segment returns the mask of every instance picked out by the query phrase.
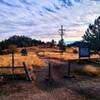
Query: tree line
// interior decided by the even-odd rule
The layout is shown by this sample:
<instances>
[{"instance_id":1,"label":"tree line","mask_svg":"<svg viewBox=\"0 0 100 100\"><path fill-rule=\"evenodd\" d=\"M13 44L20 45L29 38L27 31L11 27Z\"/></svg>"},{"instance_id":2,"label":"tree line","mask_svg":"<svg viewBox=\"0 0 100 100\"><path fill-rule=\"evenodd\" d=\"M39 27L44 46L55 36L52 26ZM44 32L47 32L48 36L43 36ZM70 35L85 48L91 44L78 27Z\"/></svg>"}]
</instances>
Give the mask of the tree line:
<instances>
[{"instance_id":1,"label":"tree line","mask_svg":"<svg viewBox=\"0 0 100 100\"><path fill-rule=\"evenodd\" d=\"M15 35L7 39L5 39L5 40L0 42L0 49L4 50L5 49L9 49L7 48L11 45L16 45L18 47L28 47L41 45L45 45L54 46L56 44L54 40L53 41L53 38L51 42L44 42L40 40L33 39L29 37L23 36L21 36Z\"/></svg>"}]
</instances>

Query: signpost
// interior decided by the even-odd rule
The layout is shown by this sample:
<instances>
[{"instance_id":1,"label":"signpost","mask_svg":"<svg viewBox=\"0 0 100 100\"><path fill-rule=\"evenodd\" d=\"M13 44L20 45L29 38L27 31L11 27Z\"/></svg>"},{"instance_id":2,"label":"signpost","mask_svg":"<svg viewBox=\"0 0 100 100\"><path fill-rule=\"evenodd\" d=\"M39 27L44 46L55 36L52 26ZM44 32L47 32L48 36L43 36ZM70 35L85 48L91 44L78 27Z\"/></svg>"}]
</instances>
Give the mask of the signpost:
<instances>
[{"instance_id":1,"label":"signpost","mask_svg":"<svg viewBox=\"0 0 100 100\"><path fill-rule=\"evenodd\" d=\"M70 67L72 62L75 61L80 60L80 58L84 58L88 57L90 61L90 49L89 48L81 47L79 49L79 59L68 60L68 68L67 75L65 72L64 78L74 78L73 74L72 76L71 73L71 68Z\"/></svg>"}]
</instances>

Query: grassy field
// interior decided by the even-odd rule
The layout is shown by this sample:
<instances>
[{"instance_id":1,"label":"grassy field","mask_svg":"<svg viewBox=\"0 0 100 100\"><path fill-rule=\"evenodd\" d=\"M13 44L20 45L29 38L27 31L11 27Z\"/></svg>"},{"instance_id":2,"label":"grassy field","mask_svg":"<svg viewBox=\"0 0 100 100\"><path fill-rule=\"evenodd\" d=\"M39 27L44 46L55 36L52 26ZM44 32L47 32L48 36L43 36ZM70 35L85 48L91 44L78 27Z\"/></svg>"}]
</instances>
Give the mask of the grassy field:
<instances>
[{"instance_id":1,"label":"grassy field","mask_svg":"<svg viewBox=\"0 0 100 100\"><path fill-rule=\"evenodd\" d=\"M32 74L31 74L33 81L31 82L26 82L21 80L19 81L10 81L12 80L2 83L4 82L0 81L0 100L100 100L100 66L95 64L83 62L80 64L79 64L75 62L71 64L71 74L73 74L75 75L75 79L64 79L63 76L68 70L67 67L67 60L70 59L77 59L79 54L72 51L76 48L68 48L64 54L62 56L61 54L57 48L47 48L33 47L29 47L28 49L27 47L28 55L26 56L21 56L21 54L20 52L22 48L20 48L19 47L18 52L15 53L15 66L23 66L21 62L25 62L26 63L29 70L33 70L34 67L40 70L41 71L37 72L32 71ZM12 61L11 54L7 54L9 55L0 55L0 65L1 67L6 66L10 66L12 65ZM45 81L45 77L46 79L48 75L48 64L46 64L50 61L51 63L51 76L53 79L52 83L50 84L49 82ZM0 72L7 73L11 73L11 70L6 69L4 70L0 70ZM16 73L22 72L22 70L17 70ZM95 55L94 55L91 57L99 57Z\"/></svg>"},{"instance_id":2,"label":"grassy field","mask_svg":"<svg viewBox=\"0 0 100 100\"><path fill-rule=\"evenodd\" d=\"M15 66L23 66L22 63L24 62L26 63L29 70L32 70L34 68L40 68L45 67L47 66L47 62L43 60L45 59L49 59L47 60L52 59L53 61L53 59L57 61L58 60L67 62L67 60L72 59L78 59L78 50L77 48L68 48L67 47L66 52L63 53L63 55L60 53L58 48L47 48L33 47L30 47L26 48L28 52L28 55L26 56L22 56L20 52L22 48L18 48L18 50L17 50L18 52L16 52L14 57L15 61ZM12 66L12 55L10 54L6 54L8 55L0 55L0 65L1 67L6 66ZM1 70L0 68L1 73L2 71L7 72L11 72L11 70ZM98 57L99 56L93 55L92 58ZM76 50L77 52L73 52Z\"/></svg>"},{"instance_id":3,"label":"grassy field","mask_svg":"<svg viewBox=\"0 0 100 100\"><path fill-rule=\"evenodd\" d=\"M29 52L27 56L21 56L21 54L19 53L15 53L14 60L15 58L15 67L18 66L23 66L23 64L21 63L25 62L29 70L32 70L33 67L41 68L46 66L46 63L42 60L33 52ZM1 67L6 66L12 66L12 56L13 55L10 54L6 55L0 56L0 65ZM0 68L1 72L11 72L10 68L9 70L7 69L4 70L3 68L3 70L1 69ZM17 70L18 73L20 71L18 70ZM16 72L16 70L14 71Z\"/></svg>"}]
</instances>

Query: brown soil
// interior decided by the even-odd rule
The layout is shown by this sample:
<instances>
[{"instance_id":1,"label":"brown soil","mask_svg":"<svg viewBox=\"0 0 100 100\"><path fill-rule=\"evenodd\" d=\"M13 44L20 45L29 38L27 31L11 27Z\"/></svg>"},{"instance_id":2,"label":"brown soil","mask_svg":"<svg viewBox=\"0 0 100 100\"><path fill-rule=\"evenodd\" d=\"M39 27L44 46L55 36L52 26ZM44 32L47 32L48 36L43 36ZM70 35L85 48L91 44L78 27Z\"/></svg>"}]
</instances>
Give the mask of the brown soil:
<instances>
[{"instance_id":1,"label":"brown soil","mask_svg":"<svg viewBox=\"0 0 100 100\"><path fill-rule=\"evenodd\" d=\"M51 81L44 80L47 78L48 74L48 67L47 67L43 69L39 72L38 73L34 73L33 76L36 75L37 78L33 81L32 82L22 81L13 81L1 83L0 88L0 100L100 100L100 77L93 77L71 73L75 75L75 78L69 79L64 79L63 76L66 72L67 71L67 67L65 63L58 64L61 62L53 61L56 63L52 63L51 72L51 77L52 75ZM71 65L75 67L74 68L73 70L80 66L79 64L74 63Z\"/></svg>"}]
</instances>

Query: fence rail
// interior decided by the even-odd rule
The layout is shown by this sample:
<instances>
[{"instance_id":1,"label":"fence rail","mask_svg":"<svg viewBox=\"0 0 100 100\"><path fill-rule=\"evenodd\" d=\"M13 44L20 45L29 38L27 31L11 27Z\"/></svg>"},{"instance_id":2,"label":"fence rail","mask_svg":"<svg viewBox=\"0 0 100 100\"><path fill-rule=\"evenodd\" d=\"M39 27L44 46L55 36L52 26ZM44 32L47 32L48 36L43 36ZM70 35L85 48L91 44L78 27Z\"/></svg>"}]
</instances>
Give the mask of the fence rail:
<instances>
[{"instance_id":1,"label":"fence rail","mask_svg":"<svg viewBox=\"0 0 100 100\"><path fill-rule=\"evenodd\" d=\"M0 73L0 76L13 76L11 77L15 78L15 75L21 75L19 74L14 73L15 70L18 69L16 70L20 69L24 69L25 74L24 72L24 74L26 78L28 81L32 81L32 79L30 75L27 67L25 63L26 62L23 62L23 66L15 66L17 67L13 66L15 67L9 66L4 66L0 67L0 69L3 69L1 70L6 69L11 69L12 71L12 73L8 74L10 73Z\"/></svg>"}]
</instances>

